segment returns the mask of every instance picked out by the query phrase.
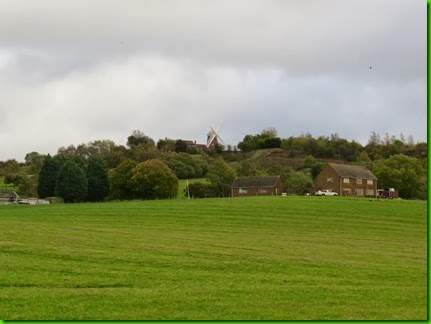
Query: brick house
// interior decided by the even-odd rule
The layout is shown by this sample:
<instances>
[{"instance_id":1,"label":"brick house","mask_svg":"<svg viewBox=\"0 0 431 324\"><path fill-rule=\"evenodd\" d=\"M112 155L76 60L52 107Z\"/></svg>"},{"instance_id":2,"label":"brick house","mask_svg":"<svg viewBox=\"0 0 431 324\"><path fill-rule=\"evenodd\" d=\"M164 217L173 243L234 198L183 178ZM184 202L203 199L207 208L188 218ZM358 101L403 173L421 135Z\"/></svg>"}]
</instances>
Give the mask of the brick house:
<instances>
[{"instance_id":1,"label":"brick house","mask_svg":"<svg viewBox=\"0 0 431 324\"><path fill-rule=\"evenodd\" d=\"M330 189L338 193L339 196L370 197L377 197L377 178L371 171L364 167L355 165L328 163L319 174L316 179L316 185L317 189Z\"/></svg>"},{"instance_id":2,"label":"brick house","mask_svg":"<svg viewBox=\"0 0 431 324\"><path fill-rule=\"evenodd\" d=\"M231 186L231 197L252 196L268 196L281 195L283 191L284 186L279 176L256 176L252 177L236 177Z\"/></svg>"}]
</instances>

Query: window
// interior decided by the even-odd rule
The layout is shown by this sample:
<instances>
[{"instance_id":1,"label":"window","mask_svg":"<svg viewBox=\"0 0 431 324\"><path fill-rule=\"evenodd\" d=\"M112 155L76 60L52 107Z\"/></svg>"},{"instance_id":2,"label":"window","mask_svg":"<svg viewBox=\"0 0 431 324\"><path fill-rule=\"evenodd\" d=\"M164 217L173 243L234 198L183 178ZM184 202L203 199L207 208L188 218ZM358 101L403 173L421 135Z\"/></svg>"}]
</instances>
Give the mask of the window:
<instances>
[{"instance_id":1,"label":"window","mask_svg":"<svg viewBox=\"0 0 431 324\"><path fill-rule=\"evenodd\" d=\"M356 184L362 184L362 179L358 179L360 178L356 179Z\"/></svg>"},{"instance_id":2,"label":"window","mask_svg":"<svg viewBox=\"0 0 431 324\"><path fill-rule=\"evenodd\" d=\"M363 189L357 189L355 190L356 196L363 196L364 194L364 193Z\"/></svg>"},{"instance_id":3,"label":"window","mask_svg":"<svg viewBox=\"0 0 431 324\"><path fill-rule=\"evenodd\" d=\"M240 187L239 192L240 194L244 194L247 193L247 189L241 188Z\"/></svg>"},{"instance_id":4,"label":"window","mask_svg":"<svg viewBox=\"0 0 431 324\"><path fill-rule=\"evenodd\" d=\"M333 177L328 177L327 179L327 183L333 183Z\"/></svg>"},{"instance_id":5,"label":"window","mask_svg":"<svg viewBox=\"0 0 431 324\"><path fill-rule=\"evenodd\" d=\"M258 193L267 193L267 189L265 188L259 188L258 191Z\"/></svg>"},{"instance_id":6,"label":"window","mask_svg":"<svg viewBox=\"0 0 431 324\"><path fill-rule=\"evenodd\" d=\"M373 180L367 180L367 185L373 185L374 184Z\"/></svg>"},{"instance_id":7,"label":"window","mask_svg":"<svg viewBox=\"0 0 431 324\"><path fill-rule=\"evenodd\" d=\"M347 183L346 184L350 183L350 179L348 178L343 178L343 183Z\"/></svg>"},{"instance_id":8,"label":"window","mask_svg":"<svg viewBox=\"0 0 431 324\"><path fill-rule=\"evenodd\" d=\"M375 193L373 189L367 189L366 192L366 196L375 196Z\"/></svg>"}]
</instances>

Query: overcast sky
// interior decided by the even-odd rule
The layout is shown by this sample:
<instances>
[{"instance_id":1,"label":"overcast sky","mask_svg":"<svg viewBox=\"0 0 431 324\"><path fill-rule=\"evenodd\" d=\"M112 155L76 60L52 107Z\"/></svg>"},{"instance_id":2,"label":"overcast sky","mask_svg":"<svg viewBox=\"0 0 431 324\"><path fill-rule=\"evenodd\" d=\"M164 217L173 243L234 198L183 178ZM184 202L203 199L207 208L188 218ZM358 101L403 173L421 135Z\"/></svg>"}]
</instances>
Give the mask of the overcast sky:
<instances>
[{"instance_id":1,"label":"overcast sky","mask_svg":"<svg viewBox=\"0 0 431 324\"><path fill-rule=\"evenodd\" d=\"M204 144L209 127L221 127L220 135L226 144L236 145L248 134L256 134L269 127L277 128L279 137L297 136L308 132L317 137L338 133L340 137L366 144L371 133L412 136L415 141L426 141L427 122L426 85L426 0L114 0L0 0L0 160L15 159L22 161L27 153L55 154L59 147L106 139L125 145L128 136L136 129L144 132L156 141L161 138L188 139Z\"/></svg>"}]
</instances>

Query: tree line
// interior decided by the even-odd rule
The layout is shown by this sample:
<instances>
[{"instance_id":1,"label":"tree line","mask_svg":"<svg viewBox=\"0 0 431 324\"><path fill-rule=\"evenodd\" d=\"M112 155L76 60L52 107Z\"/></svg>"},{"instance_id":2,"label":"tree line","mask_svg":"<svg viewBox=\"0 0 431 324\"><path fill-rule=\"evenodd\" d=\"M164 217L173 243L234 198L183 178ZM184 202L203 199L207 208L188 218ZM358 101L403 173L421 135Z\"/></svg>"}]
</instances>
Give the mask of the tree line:
<instances>
[{"instance_id":1,"label":"tree line","mask_svg":"<svg viewBox=\"0 0 431 324\"><path fill-rule=\"evenodd\" d=\"M134 199L159 199L176 197L178 188L178 179L190 179L199 178L206 179L189 185L188 192L194 197L219 197L228 196L230 192L230 185L236 176L280 175L286 188L312 188L316 176L327 162L351 163L366 166L379 178L379 187L393 187L397 189L401 197L426 199L427 191L427 143L414 143L412 136L406 138L401 134L398 138L387 134L383 137L373 131L370 136L368 143L364 146L356 142L341 138L336 134L314 138L311 134L302 134L296 137L280 138L275 128L266 128L260 134L246 135L237 146L217 147L212 150L204 150L189 146L185 140L161 139L156 142L142 131L136 130L127 138L126 146L116 144L110 140L98 140L84 144L61 147L54 156L44 155L35 152L27 153L24 163L19 163L15 160L0 161L0 175L6 185L13 186L20 195L42 198L56 196L62 197L67 202L96 201Z\"/></svg>"}]
</instances>

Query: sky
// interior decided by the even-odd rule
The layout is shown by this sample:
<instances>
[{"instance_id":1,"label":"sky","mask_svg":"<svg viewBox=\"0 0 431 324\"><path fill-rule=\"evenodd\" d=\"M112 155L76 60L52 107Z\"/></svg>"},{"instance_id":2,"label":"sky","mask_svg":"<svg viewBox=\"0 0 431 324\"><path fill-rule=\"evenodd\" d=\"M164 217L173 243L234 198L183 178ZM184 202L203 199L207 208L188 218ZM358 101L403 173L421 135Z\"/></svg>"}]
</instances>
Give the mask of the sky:
<instances>
[{"instance_id":1,"label":"sky","mask_svg":"<svg viewBox=\"0 0 431 324\"><path fill-rule=\"evenodd\" d=\"M426 0L109 0L0 0L0 161L11 159L22 161L27 153L55 154L60 147L107 139L123 146L134 130L139 130L157 141L164 138L194 140L204 144L210 127L219 129L219 135L225 144L237 145L247 134L257 134L270 127L274 127L282 138L309 133L316 137L338 133L340 137L366 145L371 133L411 136L418 142L427 141L426 36Z\"/></svg>"}]
</instances>

